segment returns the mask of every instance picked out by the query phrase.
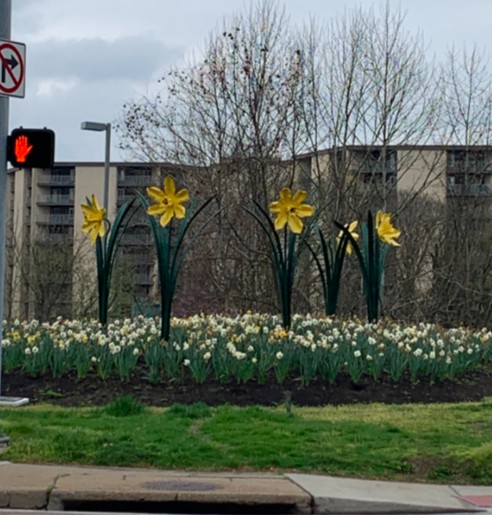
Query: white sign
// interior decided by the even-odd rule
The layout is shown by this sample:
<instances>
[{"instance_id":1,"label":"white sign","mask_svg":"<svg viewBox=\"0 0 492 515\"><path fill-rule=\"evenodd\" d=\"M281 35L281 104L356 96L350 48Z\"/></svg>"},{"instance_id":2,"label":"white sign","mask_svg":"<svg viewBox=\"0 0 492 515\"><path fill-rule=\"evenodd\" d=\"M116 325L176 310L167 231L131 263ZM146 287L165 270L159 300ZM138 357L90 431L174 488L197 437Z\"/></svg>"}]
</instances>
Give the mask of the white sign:
<instances>
[{"instance_id":1,"label":"white sign","mask_svg":"<svg viewBox=\"0 0 492 515\"><path fill-rule=\"evenodd\" d=\"M26 48L25 44L6 40L0 39L0 95L24 98L25 94L25 58Z\"/></svg>"}]
</instances>

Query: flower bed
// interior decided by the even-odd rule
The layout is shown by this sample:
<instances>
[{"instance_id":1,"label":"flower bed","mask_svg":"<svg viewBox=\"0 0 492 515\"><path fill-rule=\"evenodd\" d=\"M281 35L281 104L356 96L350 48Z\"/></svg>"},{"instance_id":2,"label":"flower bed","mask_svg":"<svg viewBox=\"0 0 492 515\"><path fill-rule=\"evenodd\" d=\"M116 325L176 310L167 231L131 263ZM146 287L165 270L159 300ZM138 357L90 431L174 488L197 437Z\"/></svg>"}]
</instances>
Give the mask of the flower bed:
<instances>
[{"instance_id":1,"label":"flower bed","mask_svg":"<svg viewBox=\"0 0 492 515\"><path fill-rule=\"evenodd\" d=\"M34 321L4 323L3 368L6 373L21 368L32 377L49 374L56 378L74 371L81 380L94 370L102 379L115 375L126 381L142 363L151 384L166 380L182 381L191 377L199 383L212 378L224 383L254 381L262 384L272 372L278 382L282 383L288 378L298 377L304 386L317 378L333 384L342 373L347 373L355 383L365 374L376 380L387 374L396 383L407 373L413 382L425 377L435 380L458 377L473 369L492 362L492 332L485 329L474 331L463 328L443 329L431 324L404 325L389 321L370 324L357 321L294 315L290 331L284 331L277 316L257 314L248 314L232 318L223 316L195 316L185 319L173 318L170 342L160 341L158 319L139 317L134 319L116 320L105 329L96 321L58 320L51 324Z\"/></svg>"}]
</instances>

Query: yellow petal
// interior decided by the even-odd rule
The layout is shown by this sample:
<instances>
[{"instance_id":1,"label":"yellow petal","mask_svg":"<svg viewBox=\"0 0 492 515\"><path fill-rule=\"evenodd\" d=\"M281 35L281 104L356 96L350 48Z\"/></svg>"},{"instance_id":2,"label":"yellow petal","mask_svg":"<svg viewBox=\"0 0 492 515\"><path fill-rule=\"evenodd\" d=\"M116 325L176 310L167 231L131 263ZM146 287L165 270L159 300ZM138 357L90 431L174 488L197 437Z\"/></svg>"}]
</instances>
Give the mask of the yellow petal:
<instances>
[{"instance_id":1,"label":"yellow petal","mask_svg":"<svg viewBox=\"0 0 492 515\"><path fill-rule=\"evenodd\" d=\"M91 229L93 225L93 223L91 222L84 221L82 225L82 230L84 233L88 233Z\"/></svg>"},{"instance_id":2,"label":"yellow petal","mask_svg":"<svg viewBox=\"0 0 492 515\"><path fill-rule=\"evenodd\" d=\"M185 207L179 204L178 204L174 206L174 214L178 219L182 219L185 217L186 211Z\"/></svg>"},{"instance_id":3,"label":"yellow petal","mask_svg":"<svg viewBox=\"0 0 492 515\"><path fill-rule=\"evenodd\" d=\"M382 215L383 215L382 211L379 210L377 213L376 218L376 227L380 227L379 226L381 223Z\"/></svg>"},{"instance_id":4,"label":"yellow petal","mask_svg":"<svg viewBox=\"0 0 492 515\"><path fill-rule=\"evenodd\" d=\"M92 194L92 208L97 211L100 211L101 208L100 207L98 204L97 200L94 194Z\"/></svg>"},{"instance_id":5,"label":"yellow petal","mask_svg":"<svg viewBox=\"0 0 492 515\"><path fill-rule=\"evenodd\" d=\"M100 223L97 234L102 238L104 237L105 233L105 225L104 223Z\"/></svg>"},{"instance_id":6,"label":"yellow petal","mask_svg":"<svg viewBox=\"0 0 492 515\"><path fill-rule=\"evenodd\" d=\"M284 228L287 223L288 219L287 213L285 212L280 212L276 218L274 224L276 230L278 231Z\"/></svg>"},{"instance_id":7,"label":"yellow petal","mask_svg":"<svg viewBox=\"0 0 492 515\"><path fill-rule=\"evenodd\" d=\"M175 196L177 202L182 203L188 201L190 197L189 198L189 194L188 190L184 189L181 189Z\"/></svg>"},{"instance_id":8,"label":"yellow petal","mask_svg":"<svg viewBox=\"0 0 492 515\"><path fill-rule=\"evenodd\" d=\"M280 201L286 202L287 201L291 201L291 197L292 197L290 188L283 188L280 192Z\"/></svg>"},{"instance_id":9,"label":"yellow petal","mask_svg":"<svg viewBox=\"0 0 492 515\"><path fill-rule=\"evenodd\" d=\"M305 217L312 216L314 212L314 211L313 207L307 204L302 204L295 208L295 214L299 217Z\"/></svg>"},{"instance_id":10,"label":"yellow petal","mask_svg":"<svg viewBox=\"0 0 492 515\"><path fill-rule=\"evenodd\" d=\"M288 219L288 226L292 233L298 234L301 233L303 228L303 224L299 217L293 214L290 215Z\"/></svg>"},{"instance_id":11,"label":"yellow petal","mask_svg":"<svg viewBox=\"0 0 492 515\"><path fill-rule=\"evenodd\" d=\"M169 209L166 209L160 219L160 225L163 227L167 226L173 217L173 211L171 208L167 208Z\"/></svg>"},{"instance_id":12,"label":"yellow petal","mask_svg":"<svg viewBox=\"0 0 492 515\"><path fill-rule=\"evenodd\" d=\"M164 211L168 209L168 206L162 203L158 203L152 205L147 208L147 213L152 216L159 215L161 215Z\"/></svg>"},{"instance_id":13,"label":"yellow petal","mask_svg":"<svg viewBox=\"0 0 492 515\"><path fill-rule=\"evenodd\" d=\"M280 205L279 201L275 201L271 203L270 202L269 209L272 214L274 214L279 213L281 209L281 205Z\"/></svg>"},{"instance_id":14,"label":"yellow petal","mask_svg":"<svg viewBox=\"0 0 492 515\"><path fill-rule=\"evenodd\" d=\"M160 189L154 186L152 186L147 188L147 195L153 200L157 202L163 202L165 198L165 192Z\"/></svg>"},{"instance_id":15,"label":"yellow petal","mask_svg":"<svg viewBox=\"0 0 492 515\"><path fill-rule=\"evenodd\" d=\"M94 214L92 210L86 206L82 206L82 209L84 220L88 221L93 220L94 220Z\"/></svg>"},{"instance_id":16,"label":"yellow petal","mask_svg":"<svg viewBox=\"0 0 492 515\"><path fill-rule=\"evenodd\" d=\"M384 242L390 245L397 246L401 246L394 240L400 236L401 232L397 229L391 224L391 213L383 213L379 211L376 218L376 227L379 238Z\"/></svg>"},{"instance_id":17,"label":"yellow petal","mask_svg":"<svg viewBox=\"0 0 492 515\"><path fill-rule=\"evenodd\" d=\"M164 190L165 194L170 195L174 195L175 193L175 183L173 177L169 176L165 176L167 177L164 180Z\"/></svg>"},{"instance_id":18,"label":"yellow petal","mask_svg":"<svg viewBox=\"0 0 492 515\"><path fill-rule=\"evenodd\" d=\"M308 195L307 192L300 190L295 193L292 199L292 202L297 204L301 204L306 200Z\"/></svg>"},{"instance_id":19,"label":"yellow petal","mask_svg":"<svg viewBox=\"0 0 492 515\"><path fill-rule=\"evenodd\" d=\"M393 227L384 234L384 240L388 243L395 246L401 246L394 240L400 236L401 232Z\"/></svg>"},{"instance_id":20,"label":"yellow petal","mask_svg":"<svg viewBox=\"0 0 492 515\"><path fill-rule=\"evenodd\" d=\"M381 216L380 225L384 227L388 226L391 227L391 214L387 213L383 213Z\"/></svg>"}]
</instances>

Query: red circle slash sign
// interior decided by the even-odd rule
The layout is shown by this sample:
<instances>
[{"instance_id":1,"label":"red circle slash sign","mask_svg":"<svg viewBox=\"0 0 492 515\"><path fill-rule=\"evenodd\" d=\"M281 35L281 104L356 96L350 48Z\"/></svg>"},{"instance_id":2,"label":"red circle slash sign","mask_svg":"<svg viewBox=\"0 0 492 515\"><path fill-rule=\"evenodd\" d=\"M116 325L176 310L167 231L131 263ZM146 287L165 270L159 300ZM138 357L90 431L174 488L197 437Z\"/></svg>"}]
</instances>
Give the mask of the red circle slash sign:
<instances>
[{"instance_id":1,"label":"red circle slash sign","mask_svg":"<svg viewBox=\"0 0 492 515\"><path fill-rule=\"evenodd\" d=\"M22 56L16 47L9 43L2 43L0 46L0 93L15 93L22 85L24 78L24 64Z\"/></svg>"}]
</instances>

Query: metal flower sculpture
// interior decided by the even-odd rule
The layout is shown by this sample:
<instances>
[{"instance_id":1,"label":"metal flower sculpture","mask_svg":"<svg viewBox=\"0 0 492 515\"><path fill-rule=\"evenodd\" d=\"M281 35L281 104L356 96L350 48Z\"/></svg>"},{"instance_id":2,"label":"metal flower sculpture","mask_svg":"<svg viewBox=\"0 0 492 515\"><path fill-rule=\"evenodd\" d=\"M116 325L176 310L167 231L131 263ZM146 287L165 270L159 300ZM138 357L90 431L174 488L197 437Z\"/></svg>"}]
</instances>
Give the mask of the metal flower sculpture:
<instances>
[{"instance_id":1,"label":"metal flower sculpture","mask_svg":"<svg viewBox=\"0 0 492 515\"><path fill-rule=\"evenodd\" d=\"M161 338L168 342L170 333L172 306L175 294L178 276L185 257L193 241L200 233L204 226L208 224L214 215L208 219L196 233L190 244L186 248L183 244L184 238L191 225L197 217L208 205L214 198L209 198L196 209L187 210L183 204L190 199L189 192L185 189L176 192L175 180L170 176L164 178L163 189L153 186L147 188L147 195L154 204L150 205L144 196L137 192L139 199L149 218L154 239L157 256L160 286L161 306ZM179 227L173 227L173 219L179 220ZM156 220L155 216L159 216L159 221Z\"/></svg>"},{"instance_id":2,"label":"metal flower sculpture","mask_svg":"<svg viewBox=\"0 0 492 515\"><path fill-rule=\"evenodd\" d=\"M378 320L385 263L387 252L390 246L399 246L396 240L402 233L391 224L391 214L378 211L375 219L369 210L367 217L367 222L362 225L362 250L356 240L350 232L348 228L337 222L335 222L338 228L345 234L353 248L357 256L362 276L367 305L368 318L369 322L375 322Z\"/></svg>"},{"instance_id":3,"label":"metal flower sculpture","mask_svg":"<svg viewBox=\"0 0 492 515\"><path fill-rule=\"evenodd\" d=\"M82 231L89 234L91 243L96 245L97 278L98 288L98 301L99 321L106 326L108 319L111 279L116 252L122 234L132 215L131 210L134 199L121 206L112 225L106 218L106 209L100 207L95 196L93 194L90 199L86 198L86 204L81 205L83 215L84 219L82 227Z\"/></svg>"},{"instance_id":4,"label":"metal flower sculpture","mask_svg":"<svg viewBox=\"0 0 492 515\"><path fill-rule=\"evenodd\" d=\"M304 229L302 218L311 217L315 212L311 205L304 203L308 196L305 191L297 191L293 196L290 188L283 188L277 201L272 202L269 207L270 213L276 216L273 223L269 214L259 203L255 202L256 210L245 208L259 223L267 237L270 245L276 278L278 297L281 309L283 324L286 329L290 328L292 313L292 294L297 263L300 255L305 247L306 230L299 240L297 239ZM283 240L278 235L278 231L283 231Z\"/></svg>"}]
</instances>

